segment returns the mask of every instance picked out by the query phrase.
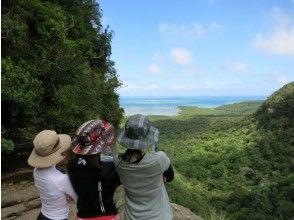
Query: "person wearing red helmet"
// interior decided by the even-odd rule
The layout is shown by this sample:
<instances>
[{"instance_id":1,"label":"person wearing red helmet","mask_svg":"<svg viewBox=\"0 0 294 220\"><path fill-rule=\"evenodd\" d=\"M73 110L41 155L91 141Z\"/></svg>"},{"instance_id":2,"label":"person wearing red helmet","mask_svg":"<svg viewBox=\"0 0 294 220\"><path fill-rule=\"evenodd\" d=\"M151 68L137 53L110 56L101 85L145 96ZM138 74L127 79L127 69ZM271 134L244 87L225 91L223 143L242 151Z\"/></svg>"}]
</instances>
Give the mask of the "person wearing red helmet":
<instances>
[{"instance_id":1,"label":"person wearing red helmet","mask_svg":"<svg viewBox=\"0 0 294 220\"><path fill-rule=\"evenodd\" d=\"M88 121L83 124L76 130L75 137L72 141L72 150L74 154L68 165L68 171L71 182L78 196L77 205L78 212L77 213L77 220L118 220L119 218L117 209L113 201L113 197L116 187L121 184L113 162L112 160L106 160L102 158L101 153L108 152L115 139L115 129L109 122L97 119L95 120Z\"/></svg>"}]
</instances>

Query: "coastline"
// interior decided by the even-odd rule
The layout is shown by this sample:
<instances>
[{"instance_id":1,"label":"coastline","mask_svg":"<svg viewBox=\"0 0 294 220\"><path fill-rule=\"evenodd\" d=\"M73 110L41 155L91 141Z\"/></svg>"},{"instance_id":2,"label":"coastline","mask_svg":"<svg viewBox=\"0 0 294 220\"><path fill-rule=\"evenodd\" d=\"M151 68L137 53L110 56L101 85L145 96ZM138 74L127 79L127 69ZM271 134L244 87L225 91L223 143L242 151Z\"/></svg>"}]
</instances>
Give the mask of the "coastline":
<instances>
[{"instance_id":1,"label":"coastline","mask_svg":"<svg viewBox=\"0 0 294 220\"><path fill-rule=\"evenodd\" d=\"M125 112L125 116L129 116L135 114L141 114L149 116L165 116L174 117L182 115L185 109L185 112L189 111L196 112L197 112L198 115L217 114L219 114L234 113L231 111L228 112L228 110L232 105L234 109L235 108L238 107L236 108L244 107L244 105L260 105L264 100L248 100L244 101L231 103L227 103L220 105L208 104L192 105L194 104L189 105L161 106L151 105L151 106L147 104L144 106L139 106L135 104L124 107L122 106L124 108ZM225 112L224 110L225 107Z\"/></svg>"}]
</instances>

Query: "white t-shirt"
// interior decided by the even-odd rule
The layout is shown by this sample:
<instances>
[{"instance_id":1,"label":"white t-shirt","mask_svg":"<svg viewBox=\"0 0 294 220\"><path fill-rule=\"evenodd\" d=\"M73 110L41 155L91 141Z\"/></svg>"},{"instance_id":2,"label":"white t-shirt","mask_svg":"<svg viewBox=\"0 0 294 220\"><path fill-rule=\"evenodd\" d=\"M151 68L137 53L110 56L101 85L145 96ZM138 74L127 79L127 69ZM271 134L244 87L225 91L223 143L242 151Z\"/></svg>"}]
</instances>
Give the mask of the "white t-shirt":
<instances>
[{"instance_id":1,"label":"white t-shirt","mask_svg":"<svg viewBox=\"0 0 294 220\"><path fill-rule=\"evenodd\" d=\"M171 220L173 216L171 207L163 180L163 172L167 170L171 162L164 152L160 151L146 154L139 163L127 163L118 159L118 157L114 157L115 164L121 181L125 188L126 195L125 210L125 216L126 220L132 220L136 219L145 220Z\"/></svg>"},{"instance_id":2,"label":"white t-shirt","mask_svg":"<svg viewBox=\"0 0 294 220\"><path fill-rule=\"evenodd\" d=\"M68 202L66 198L66 195L70 196L76 203L77 199L77 196L71 184L69 177L58 170L57 170L55 166L50 167L41 169L35 168L33 173L34 177L35 185L39 192L42 205L41 210L42 214L48 218L57 220L64 219L68 218L69 209Z\"/></svg>"}]
</instances>

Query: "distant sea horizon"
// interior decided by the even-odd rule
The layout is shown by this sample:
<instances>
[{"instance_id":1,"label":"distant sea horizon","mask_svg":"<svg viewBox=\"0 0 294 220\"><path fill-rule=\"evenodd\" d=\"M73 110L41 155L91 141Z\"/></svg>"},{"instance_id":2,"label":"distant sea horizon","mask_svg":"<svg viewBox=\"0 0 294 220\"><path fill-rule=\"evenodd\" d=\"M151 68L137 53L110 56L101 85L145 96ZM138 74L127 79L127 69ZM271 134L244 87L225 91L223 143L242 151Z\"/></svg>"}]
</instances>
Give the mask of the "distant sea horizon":
<instances>
[{"instance_id":1,"label":"distant sea horizon","mask_svg":"<svg viewBox=\"0 0 294 220\"><path fill-rule=\"evenodd\" d=\"M264 100L268 97L263 95L256 96L120 96L120 104L123 109L124 107L125 115L127 116L135 114L152 115L158 115L173 116L178 115L181 111L179 107L184 106L196 107L207 108L215 108L222 105L238 103L248 101L260 101Z\"/></svg>"}]
</instances>

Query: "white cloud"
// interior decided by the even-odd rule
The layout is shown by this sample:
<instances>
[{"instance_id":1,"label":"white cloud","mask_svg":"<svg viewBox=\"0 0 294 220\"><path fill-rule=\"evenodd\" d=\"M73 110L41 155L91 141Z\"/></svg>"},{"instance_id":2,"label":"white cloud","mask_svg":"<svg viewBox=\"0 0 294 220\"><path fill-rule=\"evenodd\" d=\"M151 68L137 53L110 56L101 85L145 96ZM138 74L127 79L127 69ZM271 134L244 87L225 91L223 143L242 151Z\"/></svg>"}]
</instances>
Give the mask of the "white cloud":
<instances>
[{"instance_id":1,"label":"white cloud","mask_svg":"<svg viewBox=\"0 0 294 220\"><path fill-rule=\"evenodd\" d=\"M150 64L147 71L149 71L147 72L153 75L161 75L162 73L162 71L158 65L154 64Z\"/></svg>"},{"instance_id":2,"label":"white cloud","mask_svg":"<svg viewBox=\"0 0 294 220\"><path fill-rule=\"evenodd\" d=\"M283 75L281 75L277 76L277 79L276 79L280 86L282 86L290 82L289 78L287 76Z\"/></svg>"},{"instance_id":3,"label":"white cloud","mask_svg":"<svg viewBox=\"0 0 294 220\"><path fill-rule=\"evenodd\" d=\"M179 24L163 23L159 24L159 25L158 29L161 34L165 35L169 38L171 37L175 37L181 39L193 41L194 40L200 39L206 37L215 37L224 32L225 28L225 26L218 23L218 22L214 21L207 25L206 26L198 22L194 22L187 24Z\"/></svg>"},{"instance_id":4,"label":"white cloud","mask_svg":"<svg viewBox=\"0 0 294 220\"><path fill-rule=\"evenodd\" d=\"M219 87L219 86L223 84L223 82L219 82L217 83L209 80L205 80L207 81L199 82L196 84L186 83L182 83L174 84L172 87L173 90L181 92L190 91L208 90L215 89Z\"/></svg>"},{"instance_id":5,"label":"white cloud","mask_svg":"<svg viewBox=\"0 0 294 220\"><path fill-rule=\"evenodd\" d=\"M160 86L158 84L150 83L127 82L123 82L123 86L119 89L121 93L122 92L138 91L142 91L159 90L160 88Z\"/></svg>"},{"instance_id":6,"label":"white cloud","mask_svg":"<svg viewBox=\"0 0 294 220\"><path fill-rule=\"evenodd\" d=\"M266 36L263 34L258 34L255 39L254 44L254 46L258 49L272 54L283 55L294 55L294 27L290 30L277 30L270 36Z\"/></svg>"},{"instance_id":7,"label":"white cloud","mask_svg":"<svg viewBox=\"0 0 294 220\"><path fill-rule=\"evenodd\" d=\"M197 87L194 85L190 84L186 84L180 83L182 84L176 84L172 86L173 90L178 91L188 91L195 90Z\"/></svg>"},{"instance_id":8,"label":"white cloud","mask_svg":"<svg viewBox=\"0 0 294 220\"><path fill-rule=\"evenodd\" d=\"M274 8L271 12L270 17L269 16L271 25L270 30L264 33L258 33L254 39L253 46L257 49L263 51L267 53L279 55L287 55L294 56L294 16L286 15L282 10L278 8Z\"/></svg>"},{"instance_id":9,"label":"white cloud","mask_svg":"<svg viewBox=\"0 0 294 220\"><path fill-rule=\"evenodd\" d=\"M145 85L144 88L141 88L146 91L147 89L147 91L152 90L156 90L160 89L160 86L156 84L147 84L149 85Z\"/></svg>"},{"instance_id":10,"label":"white cloud","mask_svg":"<svg viewBox=\"0 0 294 220\"><path fill-rule=\"evenodd\" d=\"M182 74L183 73L188 76L198 76L202 74L203 72L199 66L195 63L191 52L190 51L186 49L181 47L176 47L178 48L172 48L170 52L170 55L172 60L175 64L179 65L181 69L179 70Z\"/></svg>"},{"instance_id":11,"label":"white cloud","mask_svg":"<svg viewBox=\"0 0 294 220\"><path fill-rule=\"evenodd\" d=\"M172 48L171 51L171 55L172 59L175 63L180 65L184 65L184 66L193 64L193 60L191 52L183 48Z\"/></svg>"},{"instance_id":12,"label":"white cloud","mask_svg":"<svg viewBox=\"0 0 294 220\"><path fill-rule=\"evenodd\" d=\"M247 70L248 66L245 62L237 61L230 61L232 62L227 62L225 65L226 69L227 69L233 72L243 72Z\"/></svg>"}]
</instances>

